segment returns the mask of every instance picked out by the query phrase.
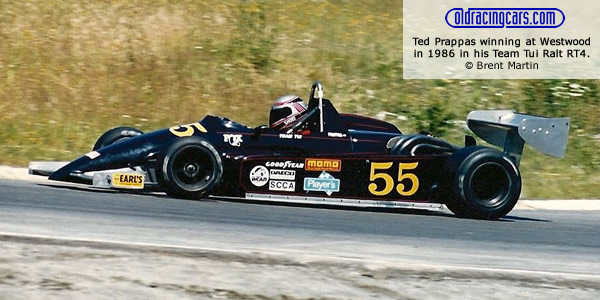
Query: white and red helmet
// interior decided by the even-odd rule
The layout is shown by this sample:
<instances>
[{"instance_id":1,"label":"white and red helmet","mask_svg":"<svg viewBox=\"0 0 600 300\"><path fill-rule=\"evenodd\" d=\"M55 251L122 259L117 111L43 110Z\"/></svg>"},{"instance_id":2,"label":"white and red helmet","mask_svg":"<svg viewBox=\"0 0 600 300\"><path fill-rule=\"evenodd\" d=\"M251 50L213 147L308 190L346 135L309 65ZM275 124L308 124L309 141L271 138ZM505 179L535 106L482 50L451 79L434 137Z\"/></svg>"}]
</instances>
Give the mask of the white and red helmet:
<instances>
[{"instance_id":1,"label":"white and red helmet","mask_svg":"<svg viewBox=\"0 0 600 300\"><path fill-rule=\"evenodd\" d=\"M289 95L278 98L271 107L269 119L270 128L277 129L283 129L287 127L293 123L297 118L307 110L307 107L303 100L299 97L294 95Z\"/></svg>"}]
</instances>

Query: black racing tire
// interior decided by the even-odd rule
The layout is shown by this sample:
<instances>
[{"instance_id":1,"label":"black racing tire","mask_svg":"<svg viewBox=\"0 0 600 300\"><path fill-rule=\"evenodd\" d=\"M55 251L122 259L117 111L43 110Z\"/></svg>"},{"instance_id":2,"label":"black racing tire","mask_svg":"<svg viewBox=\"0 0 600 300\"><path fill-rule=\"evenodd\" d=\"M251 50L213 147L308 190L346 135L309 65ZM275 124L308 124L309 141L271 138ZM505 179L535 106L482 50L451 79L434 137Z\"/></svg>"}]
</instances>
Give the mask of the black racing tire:
<instances>
[{"instance_id":1,"label":"black racing tire","mask_svg":"<svg viewBox=\"0 0 600 300\"><path fill-rule=\"evenodd\" d=\"M117 127L107 131L99 137L93 147L94 151L106 146L111 145L136 136L142 135L143 133L142 131L136 128L130 127Z\"/></svg>"},{"instance_id":2,"label":"black racing tire","mask_svg":"<svg viewBox=\"0 0 600 300\"><path fill-rule=\"evenodd\" d=\"M445 204L456 215L460 217L492 220L504 217L515 207L521 192L521 178L519 170L513 161L506 155L494 149L478 146L461 148L453 154L448 160L446 167L449 177L446 185L447 197Z\"/></svg>"},{"instance_id":3,"label":"black racing tire","mask_svg":"<svg viewBox=\"0 0 600 300\"><path fill-rule=\"evenodd\" d=\"M162 189L171 197L197 200L209 195L210 192L217 187L221 180L223 173L223 164L221 158L215 148L207 141L201 138L192 136L178 139L168 147L158 166L157 175L158 182Z\"/></svg>"}]
</instances>

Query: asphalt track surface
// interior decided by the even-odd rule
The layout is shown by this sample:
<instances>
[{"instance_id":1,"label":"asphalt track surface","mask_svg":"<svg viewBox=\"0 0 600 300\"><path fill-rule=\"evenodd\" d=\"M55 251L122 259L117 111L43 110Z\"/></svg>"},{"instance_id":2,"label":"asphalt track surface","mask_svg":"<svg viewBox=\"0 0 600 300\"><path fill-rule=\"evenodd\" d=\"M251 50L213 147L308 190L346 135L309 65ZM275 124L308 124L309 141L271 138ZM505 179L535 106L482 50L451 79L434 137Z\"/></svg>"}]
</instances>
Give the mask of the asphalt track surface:
<instances>
[{"instance_id":1,"label":"asphalt track surface","mask_svg":"<svg viewBox=\"0 0 600 300\"><path fill-rule=\"evenodd\" d=\"M596 280L600 279L600 216L598 212L516 210L500 221L488 221L461 219L444 212L420 212L401 210L389 212L346 210L244 203L220 200L198 201L179 200L160 195L143 195L110 191L101 191L83 187L0 180L0 236L31 236L55 239L93 241L129 245L149 245L163 247L284 255L301 260L346 260L388 265L417 266L429 266L470 270L487 270L522 274L572 276Z\"/></svg>"}]
</instances>

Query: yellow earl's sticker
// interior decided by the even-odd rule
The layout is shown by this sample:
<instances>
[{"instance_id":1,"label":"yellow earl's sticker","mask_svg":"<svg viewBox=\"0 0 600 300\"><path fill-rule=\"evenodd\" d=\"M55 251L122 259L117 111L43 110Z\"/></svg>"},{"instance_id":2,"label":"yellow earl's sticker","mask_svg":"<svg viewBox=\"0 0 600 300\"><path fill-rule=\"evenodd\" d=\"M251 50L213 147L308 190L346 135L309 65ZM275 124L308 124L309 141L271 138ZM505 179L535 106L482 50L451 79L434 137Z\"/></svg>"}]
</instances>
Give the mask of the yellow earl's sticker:
<instances>
[{"instance_id":1,"label":"yellow earl's sticker","mask_svg":"<svg viewBox=\"0 0 600 300\"><path fill-rule=\"evenodd\" d=\"M144 181L145 177L144 175L128 173L114 173L112 176L112 186L117 188L134 189L144 189Z\"/></svg>"}]
</instances>

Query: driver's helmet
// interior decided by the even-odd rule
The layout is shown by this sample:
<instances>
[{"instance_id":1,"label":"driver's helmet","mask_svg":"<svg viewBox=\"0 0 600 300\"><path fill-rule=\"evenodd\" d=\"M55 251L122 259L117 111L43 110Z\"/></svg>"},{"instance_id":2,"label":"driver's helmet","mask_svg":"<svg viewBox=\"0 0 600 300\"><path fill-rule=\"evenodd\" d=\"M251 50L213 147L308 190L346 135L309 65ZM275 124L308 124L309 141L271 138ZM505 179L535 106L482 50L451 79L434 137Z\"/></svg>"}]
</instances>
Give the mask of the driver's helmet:
<instances>
[{"instance_id":1,"label":"driver's helmet","mask_svg":"<svg viewBox=\"0 0 600 300\"><path fill-rule=\"evenodd\" d=\"M270 128L277 129L281 129L285 128L290 125L302 114L307 110L307 106L300 97L293 95L288 95L279 98L274 102L271 108L270 113L269 120Z\"/></svg>"}]
</instances>

